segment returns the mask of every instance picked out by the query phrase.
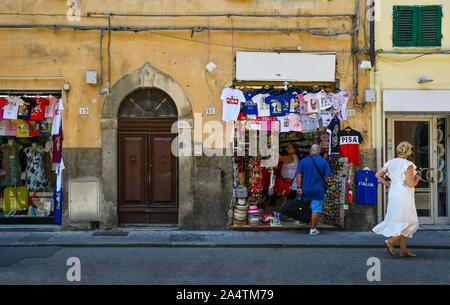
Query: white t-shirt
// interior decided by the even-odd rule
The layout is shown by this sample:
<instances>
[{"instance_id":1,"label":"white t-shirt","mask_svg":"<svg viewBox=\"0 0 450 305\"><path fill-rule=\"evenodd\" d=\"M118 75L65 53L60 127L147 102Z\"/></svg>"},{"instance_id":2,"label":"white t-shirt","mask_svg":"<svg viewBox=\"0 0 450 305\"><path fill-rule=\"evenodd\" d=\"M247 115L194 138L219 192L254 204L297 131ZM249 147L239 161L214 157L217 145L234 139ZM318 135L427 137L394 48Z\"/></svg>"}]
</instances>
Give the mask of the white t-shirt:
<instances>
[{"instance_id":1,"label":"white t-shirt","mask_svg":"<svg viewBox=\"0 0 450 305\"><path fill-rule=\"evenodd\" d=\"M256 94L252 99L252 101L258 105L258 116L263 117L271 116L270 115L270 105L265 102L265 98L269 96L269 94Z\"/></svg>"},{"instance_id":2,"label":"white t-shirt","mask_svg":"<svg viewBox=\"0 0 450 305\"><path fill-rule=\"evenodd\" d=\"M289 132L291 131L290 126L290 120L289 115L284 116L278 117L278 119L280 122L280 132Z\"/></svg>"},{"instance_id":3,"label":"white t-shirt","mask_svg":"<svg viewBox=\"0 0 450 305\"><path fill-rule=\"evenodd\" d=\"M240 109L241 103L245 103L246 100L244 95L241 90L237 89L232 89L227 87L223 89L221 96L223 103L222 121L236 121L238 117Z\"/></svg>"},{"instance_id":4,"label":"white t-shirt","mask_svg":"<svg viewBox=\"0 0 450 305\"><path fill-rule=\"evenodd\" d=\"M19 111L19 106L23 106L24 102L21 98L14 96L9 96L11 97L6 97L6 98L8 102L3 108L3 118L5 119L9 119L13 120L17 119L18 109Z\"/></svg>"},{"instance_id":5,"label":"white t-shirt","mask_svg":"<svg viewBox=\"0 0 450 305\"><path fill-rule=\"evenodd\" d=\"M51 135L55 135L59 134L60 129L62 121L62 113L64 109L62 98L60 98L57 105L55 109L55 113L53 119Z\"/></svg>"}]
</instances>

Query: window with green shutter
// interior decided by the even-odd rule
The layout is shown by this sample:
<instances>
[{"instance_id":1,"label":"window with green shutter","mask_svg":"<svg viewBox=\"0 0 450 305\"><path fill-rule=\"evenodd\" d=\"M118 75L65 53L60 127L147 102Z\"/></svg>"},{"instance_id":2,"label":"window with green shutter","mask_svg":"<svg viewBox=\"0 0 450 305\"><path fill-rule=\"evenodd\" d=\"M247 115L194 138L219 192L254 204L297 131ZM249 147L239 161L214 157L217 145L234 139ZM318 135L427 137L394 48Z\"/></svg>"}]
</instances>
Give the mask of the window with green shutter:
<instances>
[{"instance_id":1,"label":"window with green shutter","mask_svg":"<svg viewBox=\"0 0 450 305\"><path fill-rule=\"evenodd\" d=\"M442 30L441 32L442 20L442 6L436 5L431 6L394 6L393 19L393 43L394 47L432 47L441 46Z\"/></svg>"}]
</instances>

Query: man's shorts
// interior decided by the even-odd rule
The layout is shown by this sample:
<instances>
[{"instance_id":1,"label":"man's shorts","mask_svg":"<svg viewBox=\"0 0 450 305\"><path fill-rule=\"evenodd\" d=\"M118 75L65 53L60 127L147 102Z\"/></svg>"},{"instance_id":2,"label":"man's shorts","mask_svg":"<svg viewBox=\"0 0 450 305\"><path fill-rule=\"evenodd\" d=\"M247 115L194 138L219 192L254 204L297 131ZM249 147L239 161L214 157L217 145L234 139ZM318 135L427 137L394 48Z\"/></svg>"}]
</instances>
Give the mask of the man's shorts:
<instances>
[{"instance_id":1,"label":"man's shorts","mask_svg":"<svg viewBox=\"0 0 450 305\"><path fill-rule=\"evenodd\" d=\"M311 200L311 208L312 212L322 213L320 212L322 212L323 200Z\"/></svg>"}]
</instances>

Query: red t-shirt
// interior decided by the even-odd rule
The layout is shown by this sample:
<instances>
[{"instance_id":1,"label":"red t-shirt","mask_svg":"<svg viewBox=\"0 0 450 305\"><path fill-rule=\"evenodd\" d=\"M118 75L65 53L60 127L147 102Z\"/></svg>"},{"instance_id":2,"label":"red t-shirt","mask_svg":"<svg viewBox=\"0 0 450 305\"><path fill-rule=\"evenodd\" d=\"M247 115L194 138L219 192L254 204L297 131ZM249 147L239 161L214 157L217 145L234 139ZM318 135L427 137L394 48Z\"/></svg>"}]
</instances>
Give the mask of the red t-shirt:
<instances>
[{"instance_id":1,"label":"red t-shirt","mask_svg":"<svg viewBox=\"0 0 450 305\"><path fill-rule=\"evenodd\" d=\"M35 96L34 100L36 101L36 105L32 110L30 118L30 120L43 120L46 106L49 104L49 100L46 98L36 98Z\"/></svg>"},{"instance_id":2,"label":"red t-shirt","mask_svg":"<svg viewBox=\"0 0 450 305\"><path fill-rule=\"evenodd\" d=\"M39 137L40 135L39 125L38 122L30 120L26 121L24 121L28 124L29 128L29 136L32 137Z\"/></svg>"},{"instance_id":3,"label":"red t-shirt","mask_svg":"<svg viewBox=\"0 0 450 305\"><path fill-rule=\"evenodd\" d=\"M0 98L0 119L4 118L3 117L3 107L9 102L4 98Z\"/></svg>"},{"instance_id":4,"label":"red t-shirt","mask_svg":"<svg viewBox=\"0 0 450 305\"><path fill-rule=\"evenodd\" d=\"M348 157L348 162L354 165L359 165L360 161L359 144L362 143L363 139L359 131L353 130L347 131L343 130L337 134L339 142L340 148L340 157Z\"/></svg>"}]
</instances>

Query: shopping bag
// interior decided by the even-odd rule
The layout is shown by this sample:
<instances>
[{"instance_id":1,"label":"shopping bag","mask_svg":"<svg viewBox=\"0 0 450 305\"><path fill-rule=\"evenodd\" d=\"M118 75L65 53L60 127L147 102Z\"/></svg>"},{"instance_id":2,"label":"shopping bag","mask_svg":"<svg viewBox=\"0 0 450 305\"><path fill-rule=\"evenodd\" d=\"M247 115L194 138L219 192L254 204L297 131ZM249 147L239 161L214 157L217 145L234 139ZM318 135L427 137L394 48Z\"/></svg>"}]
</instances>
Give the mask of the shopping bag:
<instances>
[{"instance_id":1,"label":"shopping bag","mask_svg":"<svg viewBox=\"0 0 450 305\"><path fill-rule=\"evenodd\" d=\"M288 196L291 190L292 182L293 184L293 179L286 179L281 177L281 175L279 175L276 180L275 183L274 188L273 188L275 193L279 194L282 196Z\"/></svg>"},{"instance_id":2,"label":"shopping bag","mask_svg":"<svg viewBox=\"0 0 450 305\"><path fill-rule=\"evenodd\" d=\"M311 200L306 200L299 196L298 198L292 200L288 200L282 210L281 213L287 216L295 219L301 222L305 223L309 223L311 220L311 213L312 213L310 205L311 204Z\"/></svg>"}]
</instances>

